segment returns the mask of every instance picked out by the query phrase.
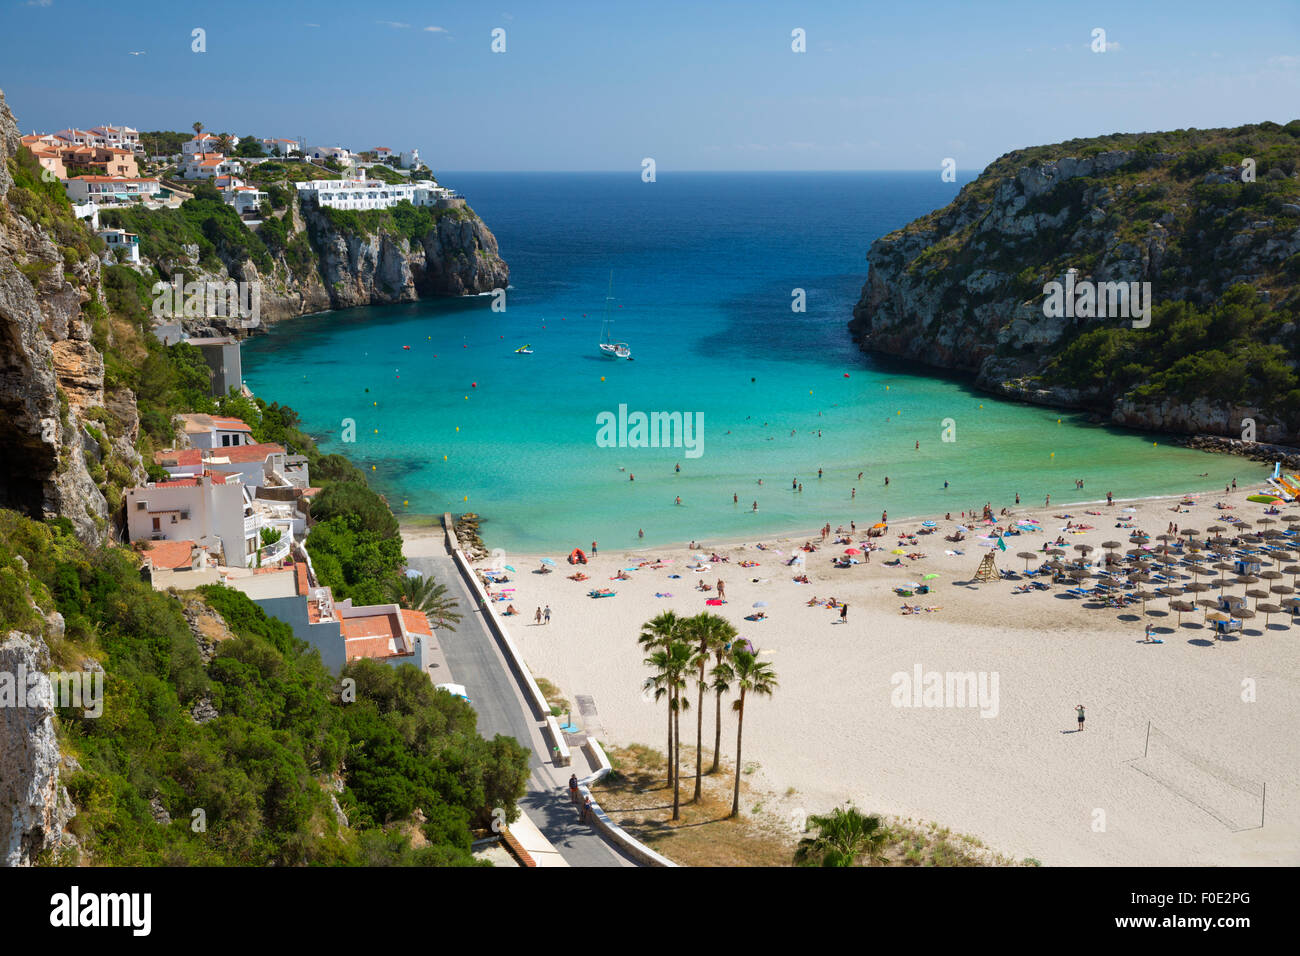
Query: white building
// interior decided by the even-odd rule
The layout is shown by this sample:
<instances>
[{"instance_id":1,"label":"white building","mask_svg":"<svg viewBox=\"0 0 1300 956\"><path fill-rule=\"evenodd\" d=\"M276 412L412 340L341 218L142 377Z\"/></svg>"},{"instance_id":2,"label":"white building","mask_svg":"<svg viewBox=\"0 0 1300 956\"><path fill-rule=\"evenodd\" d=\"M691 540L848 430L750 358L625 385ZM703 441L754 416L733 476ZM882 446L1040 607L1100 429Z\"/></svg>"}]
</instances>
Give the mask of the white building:
<instances>
[{"instance_id":1,"label":"white building","mask_svg":"<svg viewBox=\"0 0 1300 956\"><path fill-rule=\"evenodd\" d=\"M310 159L321 161L333 159L345 164L351 164L355 162L355 158L349 149L339 146L312 146L307 148L307 155Z\"/></svg>"},{"instance_id":2,"label":"white building","mask_svg":"<svg viewBox=\"0 0 1300 956\"><path fill-rule=\"evenodd\" d=\"M118 228L109 228L100 230L96 233L107 245L107 255L112 261L117 259L117 250L124 250L124 261L133 264L140 263L139 236Z\"/></svg>"},{"instance_id":3,"label":"white building","mask_svg":"<svg viewBox=\"0 0 1300 956\"><path fill-rule=\"evenodd\" d=\"M196 135L181 145L184 158L201 153L219 153L219 137L211 133L205 132ZM230 136L231 149L237 147L240 141L239 137Z\"/></svg>"},{"instance_id":4,"label":"white building","mask_svg":"<svg viewBox=\"0 0 1300 956\"><path fill-rule=\"evenodd\" d=\"M101 176L78 176L63 181L69 200L74 204L89 202L104 204L122 202L153 197L160 191L159 181L155 178L132 178Z\"/></svg>"},{"instance_id":5,"label":"white building","mask_svg":"<svg viewBox=\"0 0 1300 956\"><path fill-rule=\"evenodd\" d=\"M387 184L380 180L356 179L322 180L297 183L300 200L313 200L323 207L357 210L389 208L406 200L416 206L434 206L440 201L453 198L452 192L431 180L422 180L407 184Z\"/></svg>"},{"instance_id":6,"label":"white building","mask_svg":"<svg viewBox=\"0 0 1300 956\"><path fill-rule=\"evenodd\" d=\"M221 152L193 153L186 159L183 170L184 178L191 179L213 179L223 176L235 176L243 173L243 167L238 161L225 157Z\"/></svg>"},{"instance_id":7,"label":"white building","mask_svg":"<svg viewBox=\"0 0 1300 956\"><path fill-rule=\"evenodd\" d=\"M128 532L131 541L192 541L208 552L222 554L222 564L234 567L252 567L261 564L273 564L288 556L293 536L292 523L257 509L252 489L243 486L235 476L205 472L199 476L152 483L126 490ZM262 533L264 529L280 532L279 540L269 545L263 545Z\"/></svg>"},{"instance_id":8,"label":"white building","mask_svg":"<svg viewBox=\"0 0 1300 956\"><path fill-rule=\"evenodd\" d=\"M91 127L88 133L96 140L91 145L110 146L115 146L132 150L138 148L140 144L138 131L128 126L119 127L110 125Z\"/></svg>"},{"instance_id":9,"label":"white building","mask_svg":"<svg viewBox=\"0 0 1300 956\"><path fill-rule=\"evenodd\" d=\"M403 169L411 169L420 165L420 160L419 151L416 147L401 153L399 164Z\"/></svg>"},{"instance_id":10,"label":"white building","mask_svg":"<svg viewBox=\"0 0 1300 956\"><path fill-rule=\"evenodd\" d=\"M201 413L180 414L186 437L194 448L202 449L225 448L254 444L250 426L238 418L218 416Z\"/></svg>"},{"instance_id":11,"label":"white building","mask_svg":"<svg viewBox=\"0 0 1300 956\"><path fill-rule=\"evenodd\" d=\"M300 154L302 150L301 144L296 140L280 138L262 138L259 142L267 152L274 155L277 148L281 156L290 156Z\"/></svg>"}]
</instances>

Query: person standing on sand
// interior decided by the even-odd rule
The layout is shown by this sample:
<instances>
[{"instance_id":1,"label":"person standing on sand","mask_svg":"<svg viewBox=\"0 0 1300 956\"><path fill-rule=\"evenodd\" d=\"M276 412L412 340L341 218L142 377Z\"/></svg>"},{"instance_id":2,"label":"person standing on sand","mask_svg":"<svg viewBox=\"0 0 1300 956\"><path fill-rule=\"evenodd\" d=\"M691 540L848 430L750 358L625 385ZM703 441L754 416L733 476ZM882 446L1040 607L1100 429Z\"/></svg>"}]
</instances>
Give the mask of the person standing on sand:
<instances>
[{"instance_id":1,"label":"person standing on sand","mask_svg":"<svg viewBox=\"0 0 1300 956\"><path fill-rule=\"evenodd\" d=\"M848 607L847 602L841 606L840 615L840 623L845 624L847 623L847 613Z\"/></svg>"},{"instance_id":2,"label":"person standing on sand","mask_svg":"<svg viewBox=\"0 0 1300 956\"><path fill-rule=\"evenodd\" d=\"M716 583L716 588L719 599L725 600L725 584L722 579L718 579Z\"/></svg>"},{"instance_id":3,"label":"person standing on sand","mask_svg":"<svg viewBox=\"0 0 1300 956\"><path fill-rule=\"evenodd\" d=\"M535 624L539 626L542 622L542 612L541 607L537 607L535 615Z\"/></svg>"},{"instance_id":4,"label":"person standing on sand","mask_svg":"<svg viewBox=\"0 0 1300 956\"><path fill-rule=\"evenodd\" d=\"M1077 718L1077 725L1080 732L1084 730L1085 716L1085 710L1084 705L1080 704L1075 707Z\"/></svg>"},{"instance_id":5,"label":"person standing on sand","mask_svg":"<svg viewBox=\"0 0 1300 956\"><path fill-rule=\"evenodd\" d=\"M593 541L591 545L591 554L594 558L597 554L597 542Z\"/></svg>"},{"instance_id":6,"label":"person standing on sand","mask_svg":"<svg viewBox=\"0 0 1300 956\"><path fill-rule=\"evenodd\" d=\"M543 615L545 624L549 625L551 617L551 610L548 604L545 608Z\"/></svg>"},{"instance_id":7,"label":"person standing on sand","mask_svg":"<svg viewBox=\"0 0 1300 956\"><path fill-rule=\"evenodd\" d=\"M1045 507L1049 507L1050 505L1050 494L1047 494L1045 498Z\"/></svg>"},{"instance_id":8,"label":"person standing on sand","mask_svg":"<svg viewBox=\"0 0 1300 956\"><path fill-rule=\"evenodd\" d=\"M1107 493L1107 506L1113 506L1113 492L1109 491Z\"/></svg>"}]
</instances>

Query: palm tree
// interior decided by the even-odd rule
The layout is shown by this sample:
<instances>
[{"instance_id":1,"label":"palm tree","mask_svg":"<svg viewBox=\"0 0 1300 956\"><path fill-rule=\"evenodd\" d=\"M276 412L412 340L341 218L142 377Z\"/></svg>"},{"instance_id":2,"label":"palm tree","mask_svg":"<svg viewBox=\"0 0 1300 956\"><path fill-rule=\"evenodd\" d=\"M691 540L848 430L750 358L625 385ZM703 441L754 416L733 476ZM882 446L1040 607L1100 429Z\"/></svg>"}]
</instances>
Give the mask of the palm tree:
<instances>
[{"instance_id":1,"label":"palm tree","mask_svg":"<svg viewBox=\"0 0 1300 956\"><path fill-rule=\"evenodd\" d=\"M739 813L740 777L742 766L742 751L744 707L747 694L770 696L778 686L775 674L769 664L758 661L756 655L735 647L733 653L735 677L740 696L732 705L738 716L737 737L737 748L733 802L731 817L737 817Z\"/></svg>"},{"instance_id":2,"label":"palm tree","mask_svg":"<svg viewBox=\"0 0 1300 956\"><path fill-rule=\"evenodd\" d=\"M692 664L697 667L697 725L695 787L692 802L698 803L701 797L703 697L707 683L705 668L711 654L720 653L736 638L736 631L733 625L723 617L705 612L687 620L687 633L695 648ZM715 766L717 758L715 741ZM720 695L718 705L720 718Z\"/></svg>"},{"instance_id":3,"label":"palm tree","mask_svg":"<svg viewBox=\"0 0 1300 956\"><path fill-rule=\"evenodd\" d=\"M710 685L715 694L715 744L711 774L718 772L720 755L721 713L721 697L730 691L732 682L735 678L735 673L730 661L722 656L728 648L716 652L717 658L715 665L710 670Z\"/></svg>"},{"instance_id":4,"label":"palm tree","mask_svg":"<svg viewBox=\"0 0 1300 956\"><path fill-rule=\"evenodd\" d=\"M234 148L233 140L230 134L222 132L217 138L217 151L225 155L230 155Z\"/></svg>"},{"instance_id":5,"label":"palm tree","mask_svg":"<svg viewBox=\"0 0 1300 956\"><path fill-rule=\"evenodd\" d=\"M205 125L201 122L194 122L192 126L196 136L200 135Z\"/></svg>"},{"instance_id":6,"label":"palm tree","mask_svg":"<svg viewBox=\"0 0 1300 956\"><path fill-rule=\"evenodd\" d=\"M680 750L680 711L689 707L689 701L680 694L686 685L686 678L692 659L692 648L686 641L673 640L666 646L655 650L643 661L655 671L645 682L646 688L653 688L655 699L667 697L669 714L670 780L674 787L673 810L672 820L680 819L680 773L676 764Z\"/></svg>"},{"instance_id":7,"label":"palm tree","mask_svg":"<svg viewBox=\"0 0 1300 956\"><path fill-rule=\"evenodd\" d=\"M394 590L394 597L401 606L423 612L428 616L437 618L437 627L455 632L455 624L461 622L462 616L458 611L458 602L448 594L446 586L429 577L403 575Z\"/></svg>"},{"instance_id":8,"label":"palm tree","mask_svg":"<svg viewBox=\"0 0 1300 956\"><path fill-rule=\"evenodd\" d=\"M734 643L735 633L734 627L730 632L732 636L727 642L711 647L715 657L715 666L710 670L711 686L715 695L715 743L710 774L718 773L721 748L721 697L730 690L730 683L734 678L734 671L725 658Z\"/></svg>"},{"instance_id":9,"label":"palm tree","mask_svg":"<svg viewBox=\"0 0 1300 956\"><path fill-rule=\"evenodd\" d=\"M852 867L863 854L874 861L883 859L883 850L890 834L877 816L865 816L850 803L846 808L835 808L830 815L811 816L808 822L819 830L817 836L801 840L795 854L795 864L801 866Z\"/></svg>"},{"instance_id":10,"label":"palm tree","mask_svg":"<svg viewBox=\"0 0 1300 956\"><path fill-rule=\"evenodd\" d=\"M648 652L667 649L676 638L683 626L683 620L672 611L665 611L643 625L642 630L638 638L638 644ZM669 772L668 782L671 784L675 775L674 770L675 765L673 747L673 709L670 695L667 753ZM656 701L662 694L652 680L646 680L646 687L656 686Z\"/></svg>"}]
</instances>

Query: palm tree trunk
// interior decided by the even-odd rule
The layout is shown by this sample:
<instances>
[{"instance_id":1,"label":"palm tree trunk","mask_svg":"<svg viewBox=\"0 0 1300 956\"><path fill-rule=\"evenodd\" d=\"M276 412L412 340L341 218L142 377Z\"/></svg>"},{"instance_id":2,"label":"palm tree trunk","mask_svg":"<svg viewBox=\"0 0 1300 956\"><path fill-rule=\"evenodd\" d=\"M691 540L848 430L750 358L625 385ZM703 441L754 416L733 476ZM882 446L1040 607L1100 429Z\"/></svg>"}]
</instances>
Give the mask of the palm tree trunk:
<instances>
[{"instance_id":1,"label":"palm tree trunk","mask_svg":"<svg viewBox=\"0 0 1300 956\"><path fill-rule=\"evenodd\" d=\"M680 817L680 768L675 764L680 758L680 710L675 708L675 740L674 745L675 749L674 782L673 814L672 819L676 822Z\"/></svg>"},{"instance_id":2,"label":"palm tree trunk","mask_svg":"<svg viewBox=\"0 0 1300 956\"><path fill-rule=\"evenodd\" d=\"M704 663L702 658L700 666L697 700L697 750L694 793L692 803L699 803L701 796L702 750L702 708L704 689Z\"/></svg>"},{"instance_id":3,"label":"palm tree trunk","mask_svg":"<svg viewBox=\"0 0 1300 956\"><path fill-rule=\"evenodd\" d=\"M720 748L721 734L721 704L722 690L715 690L715 744L710 774L717 773L719 769Z\"/></svg>"},{"instance_id":4,"label":"palm tree trunk","mask_svg":"<svg viewBox=\"0 0 1300 956\"><path fill-rule=\"evenodd\" d=\"M671 786L673 781L674 775L673 734L673 699L671 690L667 698L668 708L668 733L667 754L668 770L667 783Z\"/></svg>"},{"instance_id":5,"label":"palm tree trunk","mask_svg":"<svg viewBox=\"0 0 1300 956\"><path fill-rule=\"evenodd\" d=\"M731 817L739 817L739 806L743 721L743 712L745 697L745 691L742 686L737 711L738 715L737 738L737 753L736 757L733 802Z\"/></svg>"}]
</instances>

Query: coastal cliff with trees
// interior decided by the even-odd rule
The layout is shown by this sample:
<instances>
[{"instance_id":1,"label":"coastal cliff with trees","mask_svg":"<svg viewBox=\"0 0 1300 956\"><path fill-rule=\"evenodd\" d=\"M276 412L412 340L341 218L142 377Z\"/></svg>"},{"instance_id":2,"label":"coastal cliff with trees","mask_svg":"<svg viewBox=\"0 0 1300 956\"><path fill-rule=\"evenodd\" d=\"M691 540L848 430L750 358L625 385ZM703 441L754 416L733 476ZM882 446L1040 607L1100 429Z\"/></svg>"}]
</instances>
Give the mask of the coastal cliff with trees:
<instances>
[{"instance_id":1,"label":"coastal cliff with trees","mask_svg":"<svg viewBox=\"0 0 1300 956\"><path fill-rule=\"evenodd\" d=\"M136 865L472 865L471 832L497 819L515 820L528 772L528 752L510 737L482 738L473 709L414 670L357 661L335 678L306 643L239 592L214 585L187 592L158 593L141 578L139 558L117 542L125 488L160 476L152 452L176 444L178 412L220 412L245 418L256 437L307 456L321 509L310 540L322 582L360 602L398 599L409 589L396 521L360 471L340 455L321 455L289 407L239 395L209 396L210 373L197 349L184 343L165 347L152 332L151 287L170 268L200 267L189 279L257 277L290 291L270 303L282 316L363 301L402 301L419 294L459 294L504 283L505 268L485 227L465 209L423 219L401 211L333 223L321 212L284 209L300 222L283 248L245 227L227 206L202 195L171 211L125 213L154 257L141 269L104 261L105 245L74 216L61 183L43 177L0 93L0 457L0 696L15 693L13 675L61 672L102 675L104 710L96 716L48 701L0 707L0 865L61 864ZM454 622L444 597L433 592L415 602ZM291 245L307 257L294 279ZM341 694L343 677L356 681L354 701ZM408 276L410 283L385 283L384 275Z\"/></svg>"},{"instance_id":2,"label":"coastal cliff with trees","mask_svg":"<svg viewBox=\"0 0 1300 956\"><path fill-rule=\"evenodd\" d=\"M1255 440L1295 445L1300 439L1300 120L1220 129L1110 135L1018 150L996 160L944 207L876 241L868 251L869 274L849 329L863 350L972 375L976 386L1011 399L1086 411L1115 424L1181 433L1245 437L1247 418L1255 423ZM1049 282L1148 283L1152 307L1145 328L1113 316L1076 318L1045 306Z\"/></svg>"}]
</instances>

